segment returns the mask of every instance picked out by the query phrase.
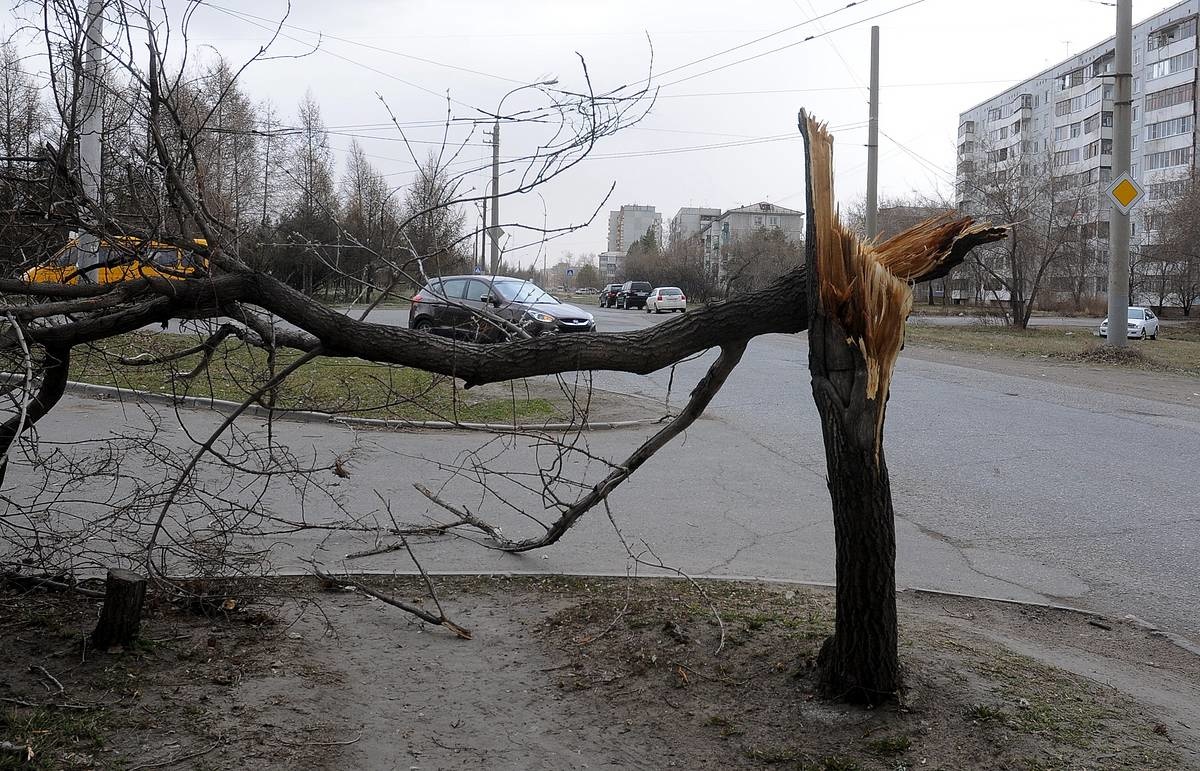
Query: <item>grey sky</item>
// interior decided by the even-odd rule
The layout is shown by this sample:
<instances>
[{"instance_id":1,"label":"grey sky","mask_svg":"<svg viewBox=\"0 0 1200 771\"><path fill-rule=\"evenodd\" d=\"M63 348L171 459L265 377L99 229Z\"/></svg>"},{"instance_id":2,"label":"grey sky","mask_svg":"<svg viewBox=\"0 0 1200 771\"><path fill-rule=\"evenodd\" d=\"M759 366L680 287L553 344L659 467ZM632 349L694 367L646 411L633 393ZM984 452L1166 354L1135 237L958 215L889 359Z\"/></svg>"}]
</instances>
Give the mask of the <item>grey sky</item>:
<instances>
[{"instance_id":1,"label":"grey sky","mask_svg":"<svg viewBox=\"0 0 1200 771\"><path fill-rule=\"evenodd\" d=\"M271 99L287 117L308 88L321 104L339 162L355 133L374 163L399 185L413 166L375 93L380 92L401 121L437 120L445 116L447 89L455 116L478 115L465 104L491 110L516 83L558 76L562 88L584 86L576 51L584 56L598 91L646 77L652 40L656 73L823 14L825 18L724 56L654 78L661 89L652 114L639 126L601 143L592 159L541 191L551 226L586 220L615 180L614 196L591 226L547 245L551 263L565 252L599 252L605 248L606 211L625 203L653 204L668 219L680 206L701 205L728 208L763 200L803 208L801 145L794 126L797 109L804 106L836 128L837 193L846 205L865 189L866 91L870 24L881 26L881 195L951 188L958 112L1111 33L1116 9L1098 0L915 0L862 0L846 10L846 0L764 0L751 4L698 0L589 2L530 0L521 2L296 0L276 54L298 53L317 40L311 29L328 34L312 56L260 63L246 73L244 87L254 99ZM194 15L192 43L211 46L235 62L257 48L269 34L252 19L222 13L217 6L274 19L286 9L278 0L217 0ZM504 219L543 222L543 199L531 195L504 204ZM679 83L682 78L846 25L847 29ZM529 151L538 134L516 127L503 135L503 155ZM1135 21L1172 4L1161 0L1134 0ZM481 161L491 153L478 132L461 157ZM417 128L409 138L438 140L438 128ZM505 102L506 110L532 104L519 94ZM534 247L509 256L528 264L537 253ZM436 66L399 55L422 57L464 69ZM686 149L764 139L747 145ZM877 20L854 23L899 7Z\"/></svg>"}]
</instances>

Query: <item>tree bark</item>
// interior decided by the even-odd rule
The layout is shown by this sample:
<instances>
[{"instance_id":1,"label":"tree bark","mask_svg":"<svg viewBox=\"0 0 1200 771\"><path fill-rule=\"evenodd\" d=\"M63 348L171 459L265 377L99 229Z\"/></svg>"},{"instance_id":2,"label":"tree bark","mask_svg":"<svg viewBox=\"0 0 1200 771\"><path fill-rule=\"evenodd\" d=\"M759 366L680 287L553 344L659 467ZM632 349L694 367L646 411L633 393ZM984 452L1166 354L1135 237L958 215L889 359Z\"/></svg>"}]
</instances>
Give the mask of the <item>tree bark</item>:
<instances>
[{"instance_id":1,"label":"tree bark","mask_svg":"<svg viewBox=\"0 0 1200 771\"><path fill-rule=\"evenodd\" d=\"M129 647L136 639L139 633L142 609L147 583L145 578L131 571L120 569L111 569L107 575L104 600L100 618L91 639L94 646L102 650L116 646Z\"/></svg>"},{"instance_id":2,"label":"tree bark","mask_svg":"<svg viewBox=\"0 0 1200 771\"><path fill-rule=\"evenodd\" d=\"M875 704L893 697L902 685L898 656L895 587L895 529L890 484L882 446L884 417L893 367L903 343L905 321L912 306L911 282L915 276L938 277L946 275L973 246L1006 237L1006 230L977 225L969 218L937 218L917 225L880 244L862 245L838 220L833 200L832 139L824 127L801 111L800 128L805 140L807 185L806 286L812 389L822 427L834 521L836 554L836 614L834 634L823 645L818 660L820 687L829 698Z\"/></svg>"}]
</instances>

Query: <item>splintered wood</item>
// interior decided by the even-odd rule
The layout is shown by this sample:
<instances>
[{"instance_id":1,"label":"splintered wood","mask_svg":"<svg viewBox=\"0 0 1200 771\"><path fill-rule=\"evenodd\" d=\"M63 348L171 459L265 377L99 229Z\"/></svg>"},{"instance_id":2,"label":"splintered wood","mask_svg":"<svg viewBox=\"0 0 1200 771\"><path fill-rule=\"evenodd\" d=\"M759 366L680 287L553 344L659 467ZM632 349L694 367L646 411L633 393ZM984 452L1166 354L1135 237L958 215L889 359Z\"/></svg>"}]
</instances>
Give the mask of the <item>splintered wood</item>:
<instances>
[{"instance_id":1,"label":"splintered wood","mask_svg":"<svg viewBox=\"0 0 1200 771\"><path fill-rule=\"evenodd\" d=\"M893 368L904 340L905 323L912 306L911 283L944 276L973 246L1003 238L1007 230L976 223L969 217L940 216L921 223L881 243L863 243L837 219L833 193L832 138L825 125L806 115L809 144L809 168L816 243L814 263L819 299L818 311L835 320L847 334L846 343L859 349L865 361L867 374L865 393L867 400L887 400ZM881 437L884 410L876 412L876 447Z\"/></svg>"}]
</instances>

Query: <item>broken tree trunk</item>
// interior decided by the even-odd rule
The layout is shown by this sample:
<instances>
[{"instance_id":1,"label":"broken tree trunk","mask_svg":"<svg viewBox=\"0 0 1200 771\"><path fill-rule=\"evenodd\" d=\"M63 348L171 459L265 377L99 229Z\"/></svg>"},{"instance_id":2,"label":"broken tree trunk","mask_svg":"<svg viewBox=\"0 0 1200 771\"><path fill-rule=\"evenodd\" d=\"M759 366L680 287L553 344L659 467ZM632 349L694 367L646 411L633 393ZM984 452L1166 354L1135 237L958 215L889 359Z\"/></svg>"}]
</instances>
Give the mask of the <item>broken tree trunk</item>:
<instances>
[{"instance_id":1,"label":"broken tree trunk","mask_svg":"<svg viewBox=\"0 0 1200 771\"><path fill-rule=\"evenodd\" d=\"M1005 229L977 225L969 218L938 218L920 224L881 244L863 244L838 221L833 200L832 139L823 126L800 111L800 129L806 141L807 207L806 245L809 358L813 393L822 425L835 530L836 564L836 617L834 634L823 644L818 661L821 688L829 698L874 704L894 697L902 684L898 658L895 589L895 529L889 479L882 444L885 410L894 363L903 344L904 325L912 304L911 282L944 276L973 246L1004 237Z\"/></svg>"},{"instance_id":2,"label":"broken tree trunk","mask_svg":"<svg viewBox=\"0 0 1200 771\"><path fill-rule=\"evenodd\" d=\"M91 639L95 648L103 650L116 646L129 647L138 636L147 580L138 574L122 569L113 569L108 571L105 588L105 597L99 621Z\"/></svg>"}]
</instances>

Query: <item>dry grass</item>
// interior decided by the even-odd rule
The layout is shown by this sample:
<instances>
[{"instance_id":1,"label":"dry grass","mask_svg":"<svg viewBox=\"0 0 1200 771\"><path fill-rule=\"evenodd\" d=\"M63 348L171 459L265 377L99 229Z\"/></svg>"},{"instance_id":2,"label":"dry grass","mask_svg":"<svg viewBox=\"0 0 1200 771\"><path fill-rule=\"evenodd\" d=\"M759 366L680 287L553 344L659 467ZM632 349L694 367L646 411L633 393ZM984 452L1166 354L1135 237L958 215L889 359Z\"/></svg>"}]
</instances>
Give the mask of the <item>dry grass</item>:
<instances>
[{"instance_id":1,"label":"dry grass","mask_svg":"<svg viewBox=\"0 0 1200 771\"><path fill-rule=\"evenodd\" d=\"M1200 375L1200 327L1174 326L1164 328L1157 341L1130 341L1125 353L1117 353L1103 346L1089 327L1038 327L1025 330L992 325L943 326L909 324L907 330L907 344L982 353L1015 358L1039 358L1154 371Z\"/></svg>"}]
</instances>

